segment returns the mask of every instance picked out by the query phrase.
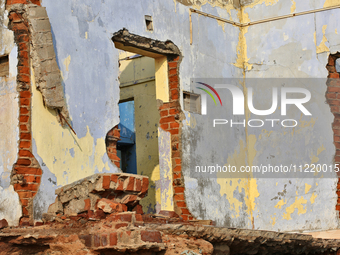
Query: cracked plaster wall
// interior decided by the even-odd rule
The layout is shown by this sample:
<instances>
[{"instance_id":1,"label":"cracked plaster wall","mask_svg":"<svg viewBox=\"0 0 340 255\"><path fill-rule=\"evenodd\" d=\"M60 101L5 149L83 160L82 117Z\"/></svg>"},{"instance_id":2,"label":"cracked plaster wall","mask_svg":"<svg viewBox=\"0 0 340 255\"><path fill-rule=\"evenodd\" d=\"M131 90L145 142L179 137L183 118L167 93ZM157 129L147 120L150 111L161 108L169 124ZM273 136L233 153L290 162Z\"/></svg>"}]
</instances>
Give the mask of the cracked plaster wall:
<instances>
[{"instance_id":1,"label":"cracked plaster wall","mask_svg":"<svg viewBox=\"0 0 340 255\"><path fill-rule=\"evenodd\" d=\"M62 74L64 89L72 125L78 136L73 135L70 130L61 128L52 113L42 107L41 95L33 89L33 127L34 153L44 171L39 199L47 204L52 203L55 188L97 172L117 172L117 168L111 165L106 155L104 141L107 131L120 122L117 104L119 100L118 65L118 53L110 39L113 33L125 27L132 33L164 41L170 38L179 48L183 56L180 69L181 89L190 90L190 78L234 77L238 78L265 77L323 78L327 76L326 66L328 53L338 51L340 39L337 34L338 10L330 11L262 24L243 29L192 13L193 31L193 44L190 46L189 7L197 8L205 12L228 19L243 22L287 14L296 11L310 10L337 3L323 0L302 1L298 3L288 0L266 0L248 1L244 7L236 9L232 3L209 2L157 1L125 1L115 2L103 0L89 1L62 1L42 0L42 6L46 7L50 19L57 61ZM253 179L249 180L201 179L190 178L188 166L184 164L189 156L189 149L185 144L189 132L197 134L197 142L203 145L211 142L202 129L204 120L201 116L187 113L183 124L183 170L188 208L196 218L216 220L218 226L288 231L301 230L331 229L338 227L338 214L335 208L337 179L304 180L294 179ZM277 130L269 134L265 131L251 131L240 130L224 134L227 144L216 145L221 154L241 164L253 164L265 161L271 146L282 148L275 157L281 156L279 162L290 161L284 152L302 143L302 138L308 135L312 138L306 144L310 149L297 151L297 158L308 159L313 155L330 163L335 151L331 126L333 119L324 98L319 97L315 103L320 108L317 117L324 125L308 123L295 133L287 134ZM145 26L144 15L152 15L154 24L154 32L147 32ZM193 157L210 157L206 150L198 149ZM326 92L326 85L319 88L318 94ZM273 199L279 194L283 194L280 199ZM41 212L47 208L42 206Z\"/></svg>"}]
</instances>

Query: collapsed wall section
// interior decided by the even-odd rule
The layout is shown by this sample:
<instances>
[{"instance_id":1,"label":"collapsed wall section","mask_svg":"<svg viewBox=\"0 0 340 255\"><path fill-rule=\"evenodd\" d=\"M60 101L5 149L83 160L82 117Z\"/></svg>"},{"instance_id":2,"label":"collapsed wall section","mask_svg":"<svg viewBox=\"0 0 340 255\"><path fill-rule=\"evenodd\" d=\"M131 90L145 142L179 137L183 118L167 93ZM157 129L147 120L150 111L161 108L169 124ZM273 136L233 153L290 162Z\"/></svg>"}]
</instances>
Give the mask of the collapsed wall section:
<instances>
[{"instance_id":1,"label":"collapsed wall section","mask_svg":"<svg viewBox=\"0 0 340 255\"><path fill-rule=\"evenodd\" d=\"M60 72L56 62L56 57L54 52L51 29L45 8L39 6L27 1L7 1L7 7L9 15L9 21L8 28L14 32L14 40L18 47L17 85L17 89L20 98L19 103L19 131L20 135L18 145L18 158L13 167L11 178L11 183L19 196L22 207L22 218L19 224L24 225L33 224L33 199L37 193L41 182L42 170L38 162L32 153L32 137L31 118L32 109L31 66L33 66L34 70L37 87L42 94L45 106L52 110L56 110L60 121L64 126L68 119L68 114L61 79ZM38 1L35 2L40 5Z\"/></svg>"}]
</instances>

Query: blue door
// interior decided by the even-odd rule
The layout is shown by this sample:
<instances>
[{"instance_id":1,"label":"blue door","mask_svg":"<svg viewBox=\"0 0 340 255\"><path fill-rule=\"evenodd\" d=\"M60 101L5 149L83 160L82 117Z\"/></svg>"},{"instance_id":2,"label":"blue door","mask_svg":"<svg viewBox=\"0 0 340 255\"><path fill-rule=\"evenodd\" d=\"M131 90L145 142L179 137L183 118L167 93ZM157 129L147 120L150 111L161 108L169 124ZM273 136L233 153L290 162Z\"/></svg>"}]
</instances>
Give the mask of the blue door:
<instances>
[{"instance_id":1,"label":"blue door","mask_svg":"<svg viewBox=\"0 0 340 255\"><path fill-rule=\"evenodd\" d=\"M117 155L121 159L120 163L120 167L124 173L128 173L137 174L136 154L135 133L135 118L134 101L124 102L119 104L120 118L120 122L118 126L120 130L120 136L121 140L117 142Z\"/></svg>"}]
</instances>

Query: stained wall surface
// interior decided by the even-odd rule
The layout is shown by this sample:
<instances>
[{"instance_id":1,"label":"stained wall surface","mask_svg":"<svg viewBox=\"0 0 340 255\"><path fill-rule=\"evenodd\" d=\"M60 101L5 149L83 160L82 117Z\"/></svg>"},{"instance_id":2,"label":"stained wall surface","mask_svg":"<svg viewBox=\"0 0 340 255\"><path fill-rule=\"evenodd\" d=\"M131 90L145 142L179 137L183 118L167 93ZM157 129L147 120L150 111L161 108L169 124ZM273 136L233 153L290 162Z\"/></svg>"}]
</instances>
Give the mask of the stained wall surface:
<instances>
[{"instance_id":1,"label":"stained wall surface","mask_svg":"<svg viewBox=\"0 0 340 255\"><path fill-rule=\"evenodd\" d=\"M225 19L243 23L336 5L340 2L335 0L310 0L306 1L280 0L228 1L155 1L59 0L42 0L42 6L46 7L51 24L57 62L61 71L66 101L75 135L68 127L61 127L56 118L56 113L44 107L40 92L33 88L32 125L34 154L43 170L43 174L39 191L35 199L35 216L38 220L55 198L54 189L97 172L116 172L121 171L110 162L106 154L105 141L106 133L119 122L118 103L120 99L118 62L119 52L111 41L112 34L123 28L128 29L131 33L163 41L170 40L180 49L183 58L179 69L181 90L190 91L190 78L240 78L240 88L247 92L246 78L327 78L326 66L329 54L339 51L340 37L337 32L339 9L331 10L243 27L233 25L191 12L191 27L189 9L193 8ZM182 139L182 168L188 208L195 218L215 220L218 226L288 231L333 229L338 227L337 196L337 178L289 179L240 178L236 179L212 178L192 178L188 163L191 158L210 159L214 156L223 157L226 164L231 162L237 165L256 165L263 162L288 163L291 159L288 153L295 147L294 157L302 162L316 163L320 161L332 164L335 151L332 126L333 118L329 106L325 102L326 85L318 87L313 103L315 111L312 120L304 121L293 132L281 129L268 130L240 129L219 131L224 140L214 141L206 133L204 116L186 112L183 120ZM1 52L10 53L16 49L10 34L1 38ZM16 147L10 145L11 162L2 165L3 173L8 172L15 161ZM8 132L12 135L0 140L16 143L18 134L15 125L10 125ZM146 28L144 15L152 15L154 30L149 32ZM15 92L15 84L7 81L5 97L11 100L8 95ZM190 135L194 135L196 143L194 150L188 146ZM13 123L17 121L14 115L7 113L14 110L15 102L11 101L14 108L5 112ZM1 186L6 189L11 187L1 181ZM259 102L264 101L257 92ZM190 33L192 27L192 45ZM231 107L231 101L226 104Z\"/></svg>"}]
</instances>

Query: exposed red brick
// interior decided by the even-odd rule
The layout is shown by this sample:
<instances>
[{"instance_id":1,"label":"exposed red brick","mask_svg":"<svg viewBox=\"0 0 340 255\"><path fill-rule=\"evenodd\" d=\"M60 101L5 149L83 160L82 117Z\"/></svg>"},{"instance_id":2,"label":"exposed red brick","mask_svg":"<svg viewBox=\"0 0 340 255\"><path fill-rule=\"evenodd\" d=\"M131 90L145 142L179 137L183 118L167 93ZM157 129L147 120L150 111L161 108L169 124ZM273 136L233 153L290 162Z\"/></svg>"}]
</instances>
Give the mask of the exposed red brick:
<instances>
[{"instance_id":1,"label":"exposed red brick","mask_svg":"<svg viewBox=\"0 0 340 255\"><path fill-rule=\"evenodd\" d=\"M23 206L27 206L28 204L28 199L20 199L20 201Z\"/></svg>"},{"instance_id":2,"label":"exposed red brick","mask_svg":"<svg viewBox=\"0 0 340 255\"><path fill-rule=\"evenodd\" d=\"M339 73L329 73L328 78L334 78L335 79L340 78Z\"/></svg>"},{"instance_id":3,"label":"exposed red brick","mask_svg":"<svg viewBox=\"0 0 340 255\"><path fill-rule=\"evenodd\" d=\"M15 184L13 185L15 190L18 191L16 190L21 191L25 191L29 190L34 191L38 191L38 189L39 185L37 184L27 184L23 185L19 184Z\"/></svg>"},{"instance_id":4,"label":"exposed red brick","mask_svg":"<svg viewBox=\"0 0 340 255\"><path fill-rule=\"evenodd\" d=\"M31 98L31 92L29 91L20 91L20 97L23 98ZM25 68L23 67L18 67L21 68Z\"/></svg>"},{"instance_id":5,"label":"exposed red brick","mask_svg":"<svg viewBox=\"0 0 340 255\"><path fill-rule=\"evenodd\" d=\"M23 105L29 106L30 104L30 99L25 98L21 98L20 100L20 104Z\"/></svg>"},{"instance_id":6,"label":"exposed red brick","mask_svg":"<svg viewBox=\"0 0 340 255\"><path fill-rule=\"evenodd\" d=\"M30 69L27 67L23 66L19 66L18 69L18 73L22 74L26 74L29 75L30 73ZM25 92L27 92L26 90Z\"/></svg>"},{"instance_id":7,"label":"exposed red brick","mask_svg":"<svg viewBox=\"0 0 340 255\"><path fill-rule=\"evenodd\" d=\"M164 117L160 119L160 124L169 123L170 122L174 122L175 121L175 117L173 116L167 116L169 117Z\"/></svg>"},{"instance_id":8,"label":"exposed red brick","mask_svg":"<svg viewBox=\"0 0 340 255\"><path fill-rule=\"evenodd\" d=\"M135 191L141 191L142 185L141 186L142 181L140 179L136 178L135 185Z\"/></svg>"},{"instance_id":9,"label":"exposed red brick","mask_svg":"<svg viewBox=\"0 0 340 255\"><path fill-rule=\"evenodd\" d=\"M120 130L118 129L114 129L113 135L114 137L118 137L119 139L120 135Z\"/></svg>"},{"instance_id":10,"label":"exposed red brick","mask_svg":"<svg viewBox=\"0 0 340 255\"><path fill-rule=\"evenodd\" d=\"M21 157L33 157L32 153L28 150L19 150L18 156L19 155Z\"/></svg>"},{"instance_id":11,"label":"exposed red brick","mask_svg":"<svg viewBox=\"0 0 340 255\"><path fill-rule=\"evenodd\" d=\"M28 214L29 216L29 213L27 209L25 208L27 207L22 207L22 214L27 216ZM23 224L21 222L21 220L19 224L21 226L23 226L27 225L25 226L29 226L29 222L27 222L27 224L23 223ZM25 224L25 225L24 225L23 225L24 224Z\"/></svg>"},{"instance_id":12,"label":"exposed red brick","mask_svg":"<svg viewBox=\"0 0 340 255\"><path fill-rule=\"evenodd\" d=\"M340 93L340 87L328 87L327 91L329 92L333 92Z\"/></svg>"},{"instance_id":13,"label":"exposed red brick","mask_svg":"<svg viewBox=\"0 0 340 255\"><path fill-rule=\"evenodd\" d=\"M110 188L110 184L111 180L110 176L108 176L104 175L103 178L103 188L105 189L109 189Z\"/></svg>"},{"instance_id":14,"label":"exposed red brick","mask_svg":"<svg viewBox=\"0 0 340 255\"><path fill-rule=\"evenodd\" d=\"M135 183L135 178L133 177L129 177L128 179L128 183L126 189L125 187L125 191L134 191Z\"/></svg>"},{"instance_id":15,"label":"exposed red brick","mask_svg":"<svg viewBox=\"0 0 340 255\"><path fill-rule=\"evenodd\" d=\"M0 229L8 227L8 223L6 219L2 219L1 221L0 219Z\"/></svg>"},{"instance_id":16,"label":"exposed red brick","mask_svg":"<svg viewBox=\"0 0 340 255\"><path fill-rule=\"evenodd\" d=\"M40 175L42 174L42 170L38 168L27 167L23 167L15 166L14 168L17 174L27 174Z\"/></svg>"},{"instance_id":17,"label":"exposed red brick","mask_svg":"<svg viewBox=\"0 0 340 255\"><path fill-rule=\"evenodd\" d=\"M91 203L90 199L86 199L84 200L85 204L84 210L88 211L88 209L89 211L91 207Z\"/></svg>"},{"instance_id":18,"label":"exposed red brick","mask_svg":"<svg viewBox=\"0 0 340 255\"><path fill-rule=\"evenodd\" d=\"M176 158L175 160L175 164L178 165L182 164L181 163L181 159L180 158Z\"/></svg>"},{"instance_id":19,"label":"exposed red brick","mask_svg":"<svg viewBox=\"0 0 340 255\"><path fill-rule=\"evenodd\" d=\"M117 245L117 234L115 231L114 233L110 233L110 246L114 246Z\"/></svg>"},{"instance_id":20,"label":"exposed red brick","mask_svg":"<svg viewBox=\"0 0 340 255\"><path fill-rule=\"evenodd\" d=\"M169 81L170 83L174 82L178 82L179 80L178 81L178 76L176 75L177 76L173 76L169 77Z\"/></svg>"},{"instance_id":21,"label":"exposed red brick","mask_svg":"<svg viewBox=\"0 0 340 255\"><path fill-rule=\"evenodd\" d=\"M105 247L106 246L108 245L107 236L108 235L104 234L101 236L101 246Z\"/></svg>"},{"instance_id":22,"label":"exposed red brick","mask_svg":"<svg viewBox=\"0 0 340 255\"><path fill-rule=\"evenodd\" d=\"M169 88L172 89L177 89L179 86L178 81L174 81L169 83Z\"/></svg>"},{"instance_id":23,"label":"exposed red brick","mask_svg":"<svg viewBox=\"0 0 340 255\"><path fill-rule=\"evenodd\" d=\"M7 0L7 5L18 4L26 4L29 2L26 0Z\"/></svg>"},{"instance_id":24,"label":"exposed red brick","mask_svg":"<svg viewBox=\"0 0 340 255\"><path fill-rule=\"evenodd\" d=\"M181 172L181 166L177 166L172 170L175 172Z\"/></svg>"},{"instance_id":25,"label":"exposed red brick","mask_svg":"<svg viewBox=\"0 0 340 255\"><path fill-rule=\"evenodd\" d=\"M333 93L326 93L326 97L332 99L336 99L337 98L337 94Z\"/></svg>"},{"instance_id":26,"label":"exposed red brick","mask_svg":"<svg viewBox=\"0 0 340 255\"><path fill-rule=\"evenodd\" d=\"M80 239L84 240L85 246L90 247L92 246L92 236L90 235L80 235L79 237Z\"/></svg>"},{"instance_id":27,"label":"exposed red brick","mask_svg":"<svg viewBox=\"0 0 340 255\"><path fill-rule=\"evenodd\" d=\"M137 213L138 214L144 214L142 207L140 204L138 204L131 210Z\"/></svg>"},{"instance_id":28,"label":"exposed red brick","mask_svg":"<svg viewBox=\"0 0 340 255\"><path fill-rule=\"evenodd\" d=\"M18 61L18 66L24 66L29 67L29 60L28 59L20 58Z\"/></svg>"},{"instance_id":29,"label":"exposed red brick","mask_svg":"<svg viewBox=\"0 0 340 255\"><path fill-rule=\"evenodd\" d=\"M114 161L120 161L120 158L115 154L117 153L107 153L110 159Z\"/></svg>"},{"instance_id":30,"label":"exposed red brick","mask_svg":"<svg viewBox=\"0 0 340 255\"><path fill-rule=\"evenodd\" d=\"M124 181L122 179L118 179L118 184L116 188L117 191L123 191L124 189L123 190L124 185Z\"/></svg>"},{"instance_id":31,"label":"exposed red brick","mask_svg":"<svg viewBox=\"0 0 340 255\"><path fill-rule=\"evenodd\" d=\"M169 109L170 108L169 104L165 103L159 107L159 110Z\"/></svg>"},{"instance_id":32,"label":"exposed red brick","mask_svg":"<svg viewBox=\"0 0 340 255\"><path fill-rule=\"evenodd\" d=\"M28 131L28 128L26 124L22 124L21 126L20 124L20 130L23 131Z\"/></svg>"},{"instance_id":33,"label":"exposed red brick","mask_svg":"<svg viewBox=\"0 0 340 255\"><path fill-rule=\"evenodd\" d=\"M169 112L168 110L162 110L160 113L160 115L161 117L168 116Z\"/></svg>"},{"instance_id":34,"label":"exposed red brick","mask_svg":"<svg viewBox=\"0 0 340 255\"><path fill-rule=\"evenodd\" d=\"M188 219L188 215L182 215L180 216L184 219L183 220L187 221Z\"/></svg>"},{"instance_id":35,"label":"exposed red brick","mask_svg":"<svg viewBox=\"0 0 340 255\"><path fill-rule=\"evenodd\" d=\"M94 235L94 247L99 247L100 245L100 236L98 235Z\"/></svg>"},{"instance_id":36,"label":"exposed red brick","mask_svg":"<svg viewBox=\"0 0 340 255\"><path fill-rule=\"evenodd\" d=\"M29 42L29 36L26 34L21 34L16 37L17 42ZM28 55L24 56L26 57L22 56L19 57L23 57L27 59L28 59Z\"/></svg>"},{"instance_id":37,"label":"exposed red brick","mask_svg":"<svg viewBox=\"0 0 340 255\"><path fill-rule=\"evenodd\" d=\"M25 198L32 198L34 194L33 192L27 191L17 191L18 194L20 199Z\"/></svg>"},{"instance_id":38,"label":"exposed red brick","mask_svg":"<svg viewBox=\"0 0 340 255\"><path fill-rule=\"evenodd\" d=\"M143 230L141 232L141 240L145 242L162 243L162 239L161 234L159 231Z\"/></svg>"},{"instance_id":39,"label":"exposed red brick","mask_svg":"<svg viewBox=\"0 0 340 255\"><path fill-rule=\"evenodd\" d=\"M169 72L169 76L174 75L178 74L177 73L177 69L170 69Z\"/></svg>"},{"instance_id":40,"label":"exposed red brick","mask_svg":"<svg viewBox=\"0 0 340 255\"><path fill-rule=\"evenodd\" d=\"M147 178L143 178L142 184L142 188L141 192L144 193L146 193L148 189L149 183L149 179Z\"/></svg>"},{"instance_id":41,"label":"exposed red brick","mask_svg":"<svg viewBox=\"0 0 340 255\"><path fill-rule=\"evenodd\" d=\"M169 69L176 68L177 68L177 62L170 62L168 63Z\"/></svg>"},{"instance_id":42,"label":"exposed red brick","mask_svg":"<svg viewBox=\"0 0 340 255\"><path fill-rule=\"evenodd\" d=\"M182 175L181 176L181 172L177 173L174 173L173 176L174 179L180 179Z\"/></svg>"},{"instance_id":43,"label":"exposed red brick","mask_svg":"<svg viewBox=\"0 0 340 255\"><path fill-rule=\"evenodd\" d=\"M22 217L19 222L19 225L22 226L30 226L29 219L28 217ZM28 215L25 213L24 213L24 214Z\"/></svg>"},{"instance_id":44,"label":"exposed red brick","mask_svg":"<svg viewBox=\"0 0 340 255\"><path fill-rule=\"evenodd\" d=\"M20 110L20 114L28 114L29 112L29 110L27 108L23 107L21 107Z\"/></svg>"},{"instance_id":45,"label":"exposed red brick","mask_svg":"<svg viewBox=\"0 0 340 255\"><path fill-rule=\"evenodd\" d=\"M30 117L26 115L22 115L19 117L19 121L23 123L28 122L29 118Z\"/></svg>"},{"instance_id":46,"label":"exposed red brick","mask_svg":"<svg viewBox=\"0 0 340 255\"><path fill-rule=\"evenodd\" d=\"M189 210L185 208L181 208L182 214L189 215L190 215L190 214Z\"/></svg>"},{"instance_id":47,"label":"exposed red brick","mask_svg":"<svg viewBox=\"0 0 340 255\"><path fill-rule=\"evenodd\" d=\"M20 133L20 139L29 140L31 140L31 134L29 133Z\"/></svg>"},{"instance_id":48,"label":"exposed red brick","mask_svg":"<svg viewBox=\"0 0 340 255\"><path fill-rule=\"evenodd\" d=\"M169 124L167 123L165 124L161 124L160 127L161 128L164 130L168 130L169 128Z\"/></svg>"},{"instance_id":49,"label":"exposed red brick","mask_svg":"<svg viewBox=\"0 0 340 255\"><path fill-rule=\"evenodd\" d=\"M39 182L40 184L40 178L38 182L37 180L38 177L33 175L25 175L24 178L26 181L26 183L30 183L37 182L37 183Z\"/></svg>"},{"instance_id":50,"label":"exposed red brick","mask_svg":"<svg viewBox=\"0 0 340 255\"><path fill-rule=\"evenodd\" d=\"M175 200L178 201L185 201L184 194L182 193L178 193L180 194L175 194L174 197Z\"/></svg>"},{"instance_id":51,"label":"exposed red brick","mask_svg":"<svg viewBox=\"0 0 340 255\"><path fill-rule=\"evenodd\" d=\"M30 159L20 158L19 158L16 163L17 165L24 166L29 166L31 165L31 161Z\"/></svg>"},{"instance_id":52,"label":"exposed red brick","mask_svg":"<svg viewBox=\"0 0 340 255\"><path fill-rule=\"evenodd\" d=\"M119 214L112 215L110 216L110 220L115 221L128 222L129 224L132 220L132 213L117 213Z\"/></svg>"},{"instance_id":53,"label":"exposed red brick","mask_svg":"<svg viewBox=\"0 0 340 255\"><path fill-rule=\"evenodd\" d=\"M130 224L126 223L119 223L115 224L115 229L118 229L124 227L126 227Z\"/></svg>"},{"instance_id":54,"label":"exposed red brick","mask_svg":"<svg viewBox=\"0 0 340 255\"><path fill-rule=\"evenodd\" d=\"M40 6L41 4L40 5L40 0L30 0L32 4L35 4Z\"/></svg>"},{"instance_id":55,"label":"exposed red brick","mask_svg":"<svg viewBox=\"0 0 340 255\"><path fill-rule=\"evenodd\" d=\"M177 129L172 129L168 131L173 135L175 135L179 134L179 130Z\"/></svg>"},{"instance_id":56,"label":"exposed red brick","mask_svg":"<svg viewBox=\"0 0 340 255\"><path fill-rule=\"evenodd\" d=\"M185 202L181 202L179 201L175 204L180 208L186 208L186 206L187 206Z\"/></svg>"},{"instance_id":57,"label":"exposed red brick","mask_svg":"<svg viewBox=\"0 0 340 255\"><path fill-rule=\"evenodd\" d=\"M12 21L21 21L22 19L22 15L20 14L14 13L16 12L11 12L8 17L9 17L9 20Z\"/></svg>"},{"instance_id":58,"label":"exposed red brick","mask_svg":"<svg viewBox=\"0 0 340 255\"><path fill-rule=\"evenodd\" d=\"M117 183L118 179L118 175L112 174L111 177L111 181Z\"/></svg>"},{"instance_id":59,"label":"exposed red brick","mask_svg":"<svg viewBox=\"0 0 340 255\"><path fill-rule=\"evenodd\" d=\"M183 187L175 187L174 189L175 193L184 193L185 188Z\"/></svg>"},{"instance_id":60,"label":"exposed red brick","mask_svg":"<svg viewBox=\"0 0 340 255\"><path fill-rule=\"evenodd\" d=\"M180 152L178 151L172 151L172 157L175 158L180 157Z\"/></svg>"}]
</instances>

